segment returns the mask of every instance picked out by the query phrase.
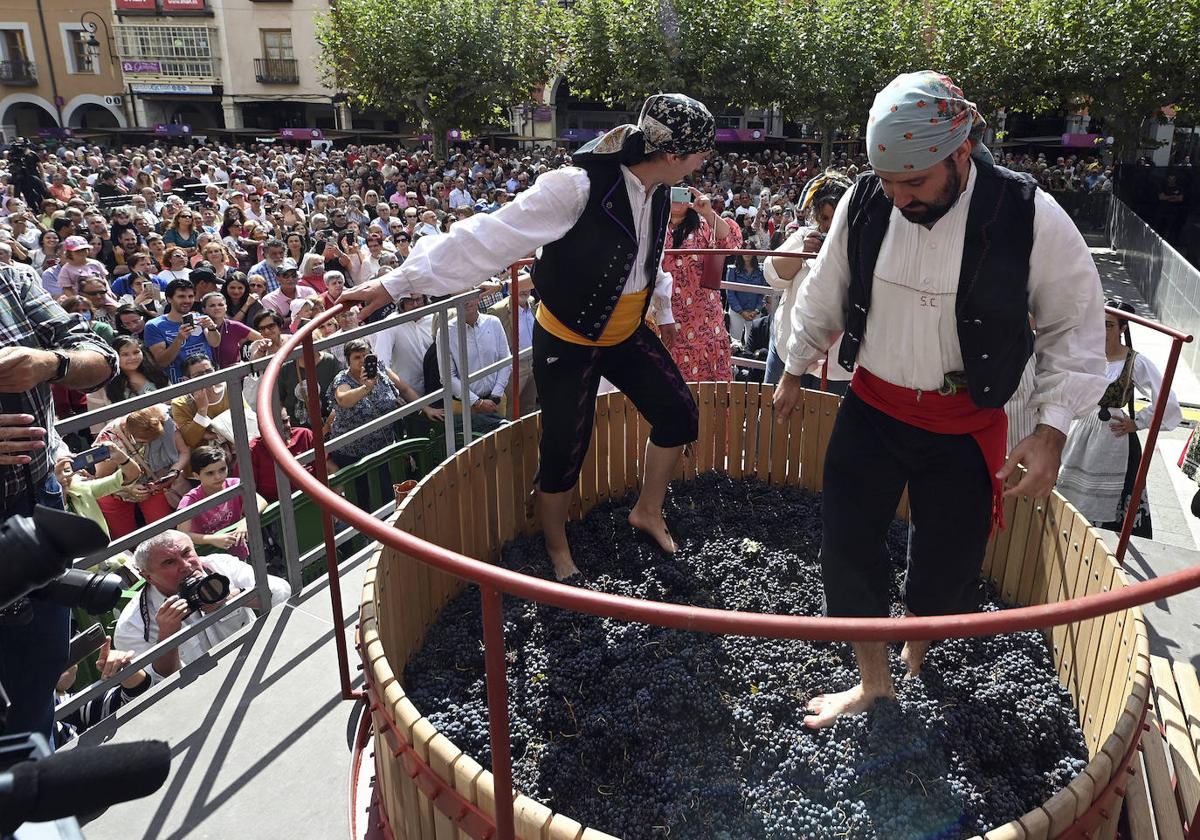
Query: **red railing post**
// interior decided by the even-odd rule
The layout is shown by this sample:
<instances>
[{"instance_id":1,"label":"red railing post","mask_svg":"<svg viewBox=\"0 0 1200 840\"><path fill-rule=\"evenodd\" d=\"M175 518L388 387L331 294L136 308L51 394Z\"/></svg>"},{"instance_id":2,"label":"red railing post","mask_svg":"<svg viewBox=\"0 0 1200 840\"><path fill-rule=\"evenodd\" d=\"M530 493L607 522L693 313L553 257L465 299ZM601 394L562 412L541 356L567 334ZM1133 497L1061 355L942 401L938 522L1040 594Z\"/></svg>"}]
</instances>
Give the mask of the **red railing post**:
<instances>
[{"instance_id":1,"label":"red railing post","mask_svg":"<svg viewBox=\"0 0 1200 840\"><path fill-rule=\"evenodd\" d=\"M485 652L486 674L497 836L498 840L515 840L513 804L512 776L506 674L505 645L503 627L502 594L492 586L480 585Z\"/></svg>"},{"instance_id":2,"label":"red railing post","mask_svg":"<svg viewBox=\"0 0 1200 840\"><path fill-rule=\"evenodd\" d=\"M1118 564L1122 565L1131 536L1133 525L1139 508L1141 495L1144 489L1149 469L1153 458L1156 442L1182 347L1183 339L1174 336L1160 387L1155 399L1155 409L1126 510L1117 547L1114 555Z\"/></svg>"},{"instance_id":3,"label":"red railing post","mask_svg":"<svg viewBox=\"0 0 1200 840\"><path fill-rule=\"evenodd\" d=\"M343 608L337 562L337 549L332 515L328 508L320 505L326 552L326 562L334 631L334 637L339 665L339 674L343 699L360 699L363 693L354 691L351 684L349 659L343 624ZM324 424L321 407L320 385L317 376L317 359L311 330L303 335L302 342L307 388L307 403L310 425L314 440L313 472L322 485L329 487L324 440Z\"/></svg>"}]
</instances>

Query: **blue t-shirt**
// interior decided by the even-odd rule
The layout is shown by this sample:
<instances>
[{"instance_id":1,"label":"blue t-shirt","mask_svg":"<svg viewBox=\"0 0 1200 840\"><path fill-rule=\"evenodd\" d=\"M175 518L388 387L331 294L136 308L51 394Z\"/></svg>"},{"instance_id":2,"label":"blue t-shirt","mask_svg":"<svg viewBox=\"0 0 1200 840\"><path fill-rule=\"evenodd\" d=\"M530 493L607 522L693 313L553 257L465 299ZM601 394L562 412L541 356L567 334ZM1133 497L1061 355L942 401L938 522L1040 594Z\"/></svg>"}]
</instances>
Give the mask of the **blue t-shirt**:
<instances>
[{"instance_id":1,"label":"blue t-shirt","mask_svg":"<svg viewBox=\"0 0 1200 840\"><path fill-rule=\"evenodd\" d=\"M182 371L182 365L185 359L200 352L211 360L213 356L212 349L204 338L203 331L198 326L184 343L175 359L165 370L172 384L182 381L185 377ZM152 319L146 323L143 335L145 345L149 348L159 344L171 344L178 334L182 325L171 320L164 315Z\"/></svg>"}]
</instances>

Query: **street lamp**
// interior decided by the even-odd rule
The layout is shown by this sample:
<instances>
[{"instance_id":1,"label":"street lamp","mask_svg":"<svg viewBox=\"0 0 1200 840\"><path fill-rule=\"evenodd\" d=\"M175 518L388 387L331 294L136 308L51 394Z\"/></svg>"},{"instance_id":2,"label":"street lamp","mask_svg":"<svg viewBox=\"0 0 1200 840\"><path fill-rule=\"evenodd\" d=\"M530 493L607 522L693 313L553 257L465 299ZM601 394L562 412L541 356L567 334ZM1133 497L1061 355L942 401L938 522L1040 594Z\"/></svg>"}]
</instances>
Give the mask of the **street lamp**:
<instances>
[{"instance_id":1,"label":"street lamp","mask_svg":"<svg viewBox=\"0 0 1200 840\"><path fill-rule=\"evenodd\" d=\"M88 34L86 45L89 49L99 54L100 43L96 37L98 26L103 26L111 64L115 66L116 62L115 50L113 46L113 39L107 23L101 15L94 11L88 10L81 13L80 24ZM94 21L87 20L89 16L94 17Z\"/></svg>"}]
</instances>

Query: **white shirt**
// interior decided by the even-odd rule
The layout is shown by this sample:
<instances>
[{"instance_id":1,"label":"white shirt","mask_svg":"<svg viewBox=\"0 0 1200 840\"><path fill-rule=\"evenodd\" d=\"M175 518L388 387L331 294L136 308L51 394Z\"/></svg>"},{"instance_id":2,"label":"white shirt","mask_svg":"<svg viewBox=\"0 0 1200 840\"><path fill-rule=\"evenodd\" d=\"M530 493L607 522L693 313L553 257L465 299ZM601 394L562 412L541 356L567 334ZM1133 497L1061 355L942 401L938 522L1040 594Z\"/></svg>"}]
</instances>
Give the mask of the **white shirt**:
<instances>
[{"instance_id":1,"label":"white shirt","mask_svg":"<svg viewBox=\"0 0 1200 840\"><path fill-rule=\"evenodd\" d=\"M113 643L114 649L143 653L159 641L159 630L155 616L167 597L147 581L143 590L147 595L133 598L123 609L116 626ZM179 647L180 664L185 665L200 658L208 650L255 620L254 612L246 607L235 611L191 638ZM229 578L231 589L246 591L255 589L254 571L250 564L228 554L210 554L201 559L204 566ZM286 601L291 595L290 587L284 579L268 575L268 582L271 593L272 607ZM149 638L147 642L141 607L142 597L148 598ZM200 621L201 613L192 613L181 623L181 630ZM156 681L163 678L151 665L144 670Z\"/></svg>"},{"instance_id":2,"label":"white shirt","mask_svg":"<svg viewBox=\"0 0 1200 840\"><path fill-rule=\"evenodd\" d=\"M448 202L451 209L456 209L462 207L473 207L475 202L469 191L465 188L455 188L449 192Z\"/></svg>"},{"instance_id":3,"label":"white shirt","mask_svg":"<svg viewBox=\"0 0 1200 840\"><path fill-rule=\"evenodd\" d=\"M966 221L977 173L972 163L966 187L953 208L930 228L907 221L895 207L878 256L866 329L857 362L890 383L911 389L938 390L947 373L964 370L955 320L955 308ZM1030 404L1038 421L1067 433L1073 417L1096 404L1106 385L1103 325L1103 296L1097 269L1084 240L1069 217L1048 194L1038 188L1035 198L1035 215L1027 302L1037 324L1035 385ZM849 192L837 207L828 237L801 287L792 311L792 341L784 356L788 372L799 376L827 351L843 330L850 275L847 252Z\"/></svg>"},{"instance_id":4,"label":"white shirt","mask_svg":"<svg viewBox=\"0 0 1200 840\"><path fill-rule=\"evenodd\" d=\"M527 257L544 245L561 239L584 214L591 183L585 171L576 167L565 167L542 174L532 187L492 214L479 213L455 223L446 235L420 239L403 265L382 277L383 285L394 298L411 293L437 295L458 293L497 273L517 260ZM671 307L672 276L661 268L661 253L657 255L654 278L646 277L645 265L651 253L651 203L643 185L626 167L622 166L638 238L638 253L623 290L626 295L652 287L652 307L658 325L674 323Z\"/></svg>"},{"instance_id":5,"label":"white shirt","mask_svg":"<svg viewBox=\"0 0 1200 840\"><path fill-rule=\"evenodd\" d=\"M467 325L466 336L468 370L473 373L502 359L511 358L503 326L498 318L481 312L474 327ZM491 395L503 395L506 389L511 375L511 367L506 366L480 379L472 379L469 391L470 404ZM449 341L452 361L452 391L456 399L462 400L461 363L456 319L450 321Z\"/></svg>"},{"instance_id":6,"label":"white shirt","mask_svg":"<svg viewBox=\"0 0 1200 840\"><path fill-rule=\"evenodd\" d=\"M375 334L375 352L400 378L416 390L421 395L425 394L423 363L425 355L433 342L432 327L434 316L429 314L420 320L397 324ZM452 343L456 339L452 334Z\"/></svg>"}]
</instances>

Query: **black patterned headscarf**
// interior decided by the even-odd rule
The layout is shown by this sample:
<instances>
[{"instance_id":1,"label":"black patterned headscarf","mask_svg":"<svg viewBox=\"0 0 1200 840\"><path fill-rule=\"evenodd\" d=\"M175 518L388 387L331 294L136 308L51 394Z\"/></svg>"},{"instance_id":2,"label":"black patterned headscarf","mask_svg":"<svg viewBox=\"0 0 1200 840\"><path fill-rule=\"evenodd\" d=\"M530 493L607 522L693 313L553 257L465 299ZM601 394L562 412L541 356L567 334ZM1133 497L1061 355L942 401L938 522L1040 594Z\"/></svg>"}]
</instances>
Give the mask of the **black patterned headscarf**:
<instances>
[{"instance_id":1,"label":"black patterned headscarf","mask_svg":"<svg viewBox=\"0 0 1200 840\"><path fill-rule=\"evenodd\" d=\"M617 126L579 149L571 158L576 164L590 156L615 156L622 164L631 165L658 151L671 154L684 155L711 150L715 143L715 120L709 110L700 102L682 93L653 94L646 100L637 123Z\"/></svg>"}]
</instances>

